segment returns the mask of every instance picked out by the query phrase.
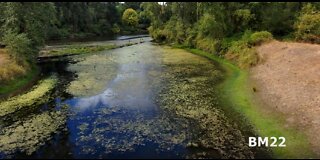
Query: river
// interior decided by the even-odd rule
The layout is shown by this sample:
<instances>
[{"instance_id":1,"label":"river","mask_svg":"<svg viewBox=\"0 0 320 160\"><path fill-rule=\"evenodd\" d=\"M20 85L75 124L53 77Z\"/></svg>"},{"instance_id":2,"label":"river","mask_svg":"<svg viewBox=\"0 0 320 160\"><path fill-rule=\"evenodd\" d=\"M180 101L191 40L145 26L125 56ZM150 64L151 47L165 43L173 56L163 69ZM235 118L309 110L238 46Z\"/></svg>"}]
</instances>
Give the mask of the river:
<instances>
[{"instance_id":1,"label":"river","mask_svg":"<svg viewBox=\"0 0 320 160\"><path fill-rule=\"evenodd\" d=\"M121 48L93 53L89 55L79 55L41 64L43 78L55 74L58 78L58 82L48 101L38 106L36 110L27 110L25 114L10 115L11 117L19 116L19 118L10 118L2 128L3 132L0 135L0 141L4 141L9 135L22 130L21 137L30 136L29 139L18 140L10 143L10 148L0 150L0 158L251 158L256 157L257 152L246 146L246 137L237 125L230 122L219 107L218 98L215 87L222 79L223 73L216 64L204 58L192 54L180 49L176 49L152 43L150 38L144 38L146 42L139 44ZM45 121L33 122L36 116L59 111L59 115L50 114L52 119L50 123L58 123L58 118L62 125L51 132L40 131L48 135L46 138L37 138L24 131L24 127L29 124L42 127L46 130ZM31 149L27 148L23 141L33 141ZM64 113L64 118L59 119L60 113ZM7 148L4 142L2 147ZM11 128L11 133L6 133Z\"/></svg>"}]
</instances>

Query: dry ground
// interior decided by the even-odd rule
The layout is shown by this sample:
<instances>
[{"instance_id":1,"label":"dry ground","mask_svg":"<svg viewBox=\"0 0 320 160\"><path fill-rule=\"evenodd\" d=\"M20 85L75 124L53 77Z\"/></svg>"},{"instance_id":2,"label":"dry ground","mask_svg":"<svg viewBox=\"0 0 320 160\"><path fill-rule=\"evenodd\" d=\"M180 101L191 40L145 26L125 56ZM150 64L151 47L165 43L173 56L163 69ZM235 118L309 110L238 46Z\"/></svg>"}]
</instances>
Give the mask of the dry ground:
<instances>
[{"instance_id":1,"label":"dry ground","mask_svg":"<svg viewBox=\"0 0 320 160\"><path fill-rule=\"evenodd\" d=\"M271 112L280 112L286 116L284 116L288 126L294 125L306 133L316 153L320 156L320 76L320 45L299 43L273 41L257 48L259 54L262 58L262 63L251 69L250 76L256 86L258 98L267 105L264 105L265 109Z\"/></svg>"}]
</instances>

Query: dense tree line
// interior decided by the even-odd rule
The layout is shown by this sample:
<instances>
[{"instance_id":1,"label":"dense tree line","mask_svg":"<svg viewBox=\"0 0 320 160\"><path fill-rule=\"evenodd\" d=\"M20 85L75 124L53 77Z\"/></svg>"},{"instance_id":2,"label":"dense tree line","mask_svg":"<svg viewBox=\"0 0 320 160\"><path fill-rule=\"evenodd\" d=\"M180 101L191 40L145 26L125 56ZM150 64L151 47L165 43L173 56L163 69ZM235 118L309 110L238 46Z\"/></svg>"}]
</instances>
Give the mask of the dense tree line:
<instances>
[{"instance_id":1,"label":"dense tree line","mask_svg":"<svg viewBox=\"0 0 320 160\"><path fill-rule=\"evenodd\" d=\"M240 66L247 67L253 65L259 61L256 54L251 48L255 45L259 44L263 41L269 40L274 37L281 38L286 38L315 43L320 43L320 2L309 3L303 2L167 2L162 5L155 2L147 2L140 5L144 8L143 14L147 15L151 21L151 25L149 29L150 34L156 41L174 43L189 47L198 48L213 53L218 53L234 61Z\"/></svg>"},{"instance_id":2,"label":"dense tree line","mask_svg":"<svg viewBox=\"0 0 320 160\"><path fill-rule=\"evenodd\" d=\"M145 10L144 12L149 16L152 21L152 26L148 29L153 33L152 31L160 31L169 32L164 35L168 38L176 37L176 40L185 39L195 33L199 36L205 36L214 38L229 37L246 30L260 31L263 30L271 32L274 36L285 36L290 34L294 34L304 27L308 23L312 24L310 32L314 32L314 34L318 34L316 25L319 25L319 14L320 3L318 2L309 3L303 2L168 2L163 5L153 2L149 2L142 4L142 5ZM169 34L170 31L174 33L181 36L173 36ZM305 19L309 19L309 22L305 22ZM176 30L179 32L173 31L171 30ZM183 32L187 30L190 32ZM308 18L305 17L307 14Z\"/></svg>"},{"instance_id":3,"label":"dense tree line","mask_svg":"<svg viewBox=\"0 0 320 160\"><path fill-rule=\"evenodd\" d=\"M117 34L125 34L138 33L144 30L148 27L150 22L141 14L142 10L140 7L141 2L128 2L124 3L114 2L44 2L5 2L0 4L0 43L8 48L11 56L24 63L26 59L30 62L33 62L40 48L44 45L47 40L69 38L82 38L98 36L111 36ZM134 19L129 19L136 24L132 26L122 15L128 8L135 13Z\"/></svg>"},{"instance_id":4,"label":"dense tree line","mask_svg":"<svg viewBox=\"0 0 320 160\"><path fill-rule=\"evenodd\" d=\"M199 48L214 53L228 53L228 51L246 48L250 48L253 44L258 44L254 40L261 41L262 38L269 39L272 37L287 37L298 40L317 43L320 43L320 15L319 10L320 6L319 2L308 3L304 2L169 2L160 4L156 2L128 2L124 3L114 2L38 2L2 2L0 6L0 43L8 48L12 56L19 57L18 59L29 59L30 62L35 58L39 50L47 40L53 39L72 38L77 38L93 36L107 36L117 34L126 34L135 33L144 29L148 28L149 32L155 40L160 41L173 42L187 46ZM253 33L263 31L254 35Z\"/></svg>"}]
</instances>

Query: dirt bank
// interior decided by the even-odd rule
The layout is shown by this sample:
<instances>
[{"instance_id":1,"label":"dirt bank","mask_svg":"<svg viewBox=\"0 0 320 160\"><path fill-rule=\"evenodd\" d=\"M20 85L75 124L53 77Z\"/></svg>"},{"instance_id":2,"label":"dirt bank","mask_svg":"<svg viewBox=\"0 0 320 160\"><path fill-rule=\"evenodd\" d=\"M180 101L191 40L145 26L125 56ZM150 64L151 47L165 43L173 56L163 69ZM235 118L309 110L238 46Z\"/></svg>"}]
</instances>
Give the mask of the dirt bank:
<instances>
[{"instance_id":1,"label":"dirt bank","mask_svg":"<svg viewBox=\"0 0 320 160\"><path fill-rule=\"evenodd\" d=\"M3 49L0 49L0 67L6 63L8 58Z\"/></svg>"},{"instance_id":2,"label":"dirt bank","mask_svg":"<svg viewBox=\"0 0 320 160\"><path fill-rule=\"evenodd\" d=\"M306 133L315 152L320 156L320 138L318 135L320 132L320 56L320 45L314 45L310 44L273 41L257 48L259 54L262 58L262 63L250 70L250 77L255 84L257 90L256 94L263 103L265 103L265 109L270 112L279 112L285 115L285 120L288 126L295 126L300 130Z\"/></svg>"}]
</instances>

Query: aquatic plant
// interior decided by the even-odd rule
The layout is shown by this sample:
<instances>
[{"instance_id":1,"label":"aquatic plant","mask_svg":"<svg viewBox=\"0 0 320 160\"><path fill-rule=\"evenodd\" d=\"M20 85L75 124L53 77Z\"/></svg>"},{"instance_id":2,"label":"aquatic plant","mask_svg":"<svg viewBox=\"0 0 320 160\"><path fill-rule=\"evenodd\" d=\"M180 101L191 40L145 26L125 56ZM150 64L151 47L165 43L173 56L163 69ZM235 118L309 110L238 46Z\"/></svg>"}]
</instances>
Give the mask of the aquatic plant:
<instances>
[{"instance_id":1,"label":"aquatic plant","mask_svg":"<svg viewBox=\"0 0 320 160\"><path fill-rule=\"evenodd\" d=\"M195 138L190 141L186 147L205 148L205 154L198 154L189 156L189 158L206 158L210 157L229 158L253 158L253 153L249 147L247 146L243 135L236 125L229 122L221 109L219 109L218 94L214 86L218 84L222 78L222 74L216 66L205 59L185 52L185 51L178 49L170 49L170 47L164 55L163 61L166 65L163 76L164 83L168 87L164 87L160 93L159 100L161 107L174 113L178 116L193 120L195 124L188 126L193 128L198 126L198 131L192 133Z\"/></svg>"},{"instance_id":2,"label":"aquatic plant","mask_svg":"<svg viewBox=\"0 0 320 160\"><path fill-rule=\"evenodd\" d=\"M25 153L28 155L30 155L34 152L47 141L51 138L53 133L57 133L58 129L64 125L66 116L63 111L53 111L51 112L45 112L38 115L32 115L29 120L24 121L20 121L16 122L8 127L3 128L0 132L0 153L4 153L8 156L18 151Z\"/></svg>"},{"instance_id":3,"label":"aquatic plant","mask_svg":"<svg viewBox=\"0 0 320 160\"><path fill-rule=\"evenodd\" d=\"M73 81L70 84L67 88L66 91L71 94L75 96L85 96L98 94L98 93L103 91L105 88L108 82L112 80L116 74L116 72L117 66L115 62L115 58L112 54L108 56L107 56L103 54L95 54L84 58L83 60L75 64L70 65L67 70L74 72L77 76L77 78Z\"/></svg>"},{"instance_id":4,"label":"aquatic plant","mask_svg":"<svg viewBox=\"0 0 320 160\"><path fill-rule=\"evenodd\" d=\"M49 77L49 78L39 81L38 85L34 86L30 91L24 94L20 95L10 98L7 100L0 103L0 117L4 116L8 114L13 113L20 109L24 107L33 106L37 106L35 105L40 104L48 100L50 91L53 89L58 79L54 76Z\"/></svg>"},{"instance_id":5,"label":"aquatic plant","mask_svg":"<svg viewBox=\"0 0 320 160\"><path fill-rule=\"evenodd\" d=\"M114 45L108 44L110 45L99 45L87 46L77 45L73 45L60 49L51 50L46 52L42 52L42 56L54 56L65 55L82 54L90 53L95 52L111 49L113 49L117 47L118 46Z\"/></svg>"}]
</instances>

